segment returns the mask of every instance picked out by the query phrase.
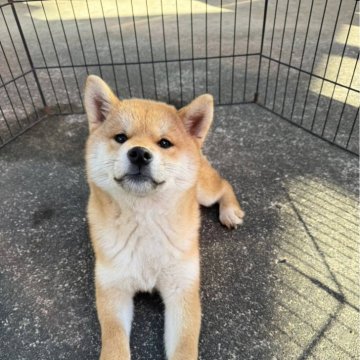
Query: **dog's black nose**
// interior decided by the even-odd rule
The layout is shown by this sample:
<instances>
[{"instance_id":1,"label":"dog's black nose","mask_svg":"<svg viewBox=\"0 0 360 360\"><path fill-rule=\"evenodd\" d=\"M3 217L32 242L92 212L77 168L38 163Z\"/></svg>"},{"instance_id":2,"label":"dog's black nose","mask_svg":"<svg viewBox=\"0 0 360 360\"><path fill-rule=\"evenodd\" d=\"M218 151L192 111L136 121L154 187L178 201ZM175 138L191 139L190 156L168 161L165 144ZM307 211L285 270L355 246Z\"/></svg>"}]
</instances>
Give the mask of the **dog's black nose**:
<instances>
[{"instance_id":1,"label":"dog's black nose","mask_svg":"<svg viewBox=\"0 0 360 360\"><path fill-rule=\"evenodd\" d=\"M147 149L143 147L134 147L128 151L127 155L131 163L139 166L143 165L147 165L151 162L153 158L151 152Z\"/></svg>"}]
</instances>

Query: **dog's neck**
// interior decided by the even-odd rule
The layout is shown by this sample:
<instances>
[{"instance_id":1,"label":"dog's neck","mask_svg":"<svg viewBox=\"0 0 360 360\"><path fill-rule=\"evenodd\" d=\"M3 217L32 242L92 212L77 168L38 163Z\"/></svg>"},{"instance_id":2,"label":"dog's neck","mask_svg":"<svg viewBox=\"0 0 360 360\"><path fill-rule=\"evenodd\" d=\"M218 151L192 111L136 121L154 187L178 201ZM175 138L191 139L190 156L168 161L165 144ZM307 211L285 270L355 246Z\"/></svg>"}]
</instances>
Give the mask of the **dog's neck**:
<instances>
[{"instance_id":1,"label":"dog's neck","mask_svg":"<svg viewBox=\"0 0 360 360\"><path fill-rule=\"evenodd\" d=\"M138 215L151 216L151 215L158 216L169 213L187 211L188 207L192 207L197 204L196 195L196 185L182 192L161 192L149 194L148 196L138 196L121 192L115 195L113 194L109 194L94 184L90 184L91 193L104 210L108 207L112 208L119 214L125 211Z\"/></svg>"}]
</instances>

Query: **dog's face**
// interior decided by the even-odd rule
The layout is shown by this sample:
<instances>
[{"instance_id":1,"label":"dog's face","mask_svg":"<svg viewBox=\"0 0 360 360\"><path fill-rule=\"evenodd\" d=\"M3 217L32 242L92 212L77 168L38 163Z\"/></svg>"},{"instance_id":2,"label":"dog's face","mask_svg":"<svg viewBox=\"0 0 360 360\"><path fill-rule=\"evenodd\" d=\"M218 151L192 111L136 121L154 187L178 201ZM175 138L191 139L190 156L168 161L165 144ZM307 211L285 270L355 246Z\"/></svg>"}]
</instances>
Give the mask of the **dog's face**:
<instances>
[{"instance_id":1,"label":"dog's face","mask_svg":"<svg viewBox=\"0 0 360 360\"><path fill-rule=\"evenodd\" d=\"M203 95L196 99L189 105L178 111L173 107L162 103L136 99L120 101L100 78L93 76L89 76L85 90L85 106L89 122L90 133L87 145L87 168L89 180L102 189L113 195L124 193L133 196L150 196L151 194L169 191L183 191L191 187L196 183L201 147L212 121L213 113L213 101L211 95Z\"/></svg>"}]
</instances>

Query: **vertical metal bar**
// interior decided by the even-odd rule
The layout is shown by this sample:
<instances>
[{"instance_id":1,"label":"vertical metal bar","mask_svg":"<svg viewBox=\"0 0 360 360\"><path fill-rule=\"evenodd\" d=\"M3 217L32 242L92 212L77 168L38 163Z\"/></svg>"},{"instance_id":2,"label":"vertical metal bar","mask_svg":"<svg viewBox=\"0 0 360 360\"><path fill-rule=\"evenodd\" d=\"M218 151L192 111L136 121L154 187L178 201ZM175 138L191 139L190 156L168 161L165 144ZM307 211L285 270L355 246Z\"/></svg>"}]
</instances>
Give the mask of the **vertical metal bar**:
<instances>
[{"instance_id":1,"label":"vertical metal bar","mask_svg":"<svg viewBox=\"0 0 360 360\"><path fill-rule=\"evenodd\" d=\"M205 58L206 58L205 62L205 66L206 84L206 92L208 92L208 0L206 0L205 19Z\"/></svg>"},{"instance_id":2,"label":"vertical metal bar","mask_svg":"<svg viewBox=\"0 0 360 360\"><path fill-rule=\"evenodd\" d=\"M330 45L328 55L327 53L327 58L325 67L323 77L326 78L327 71L330 60L331 52L334 42L335 35L339 17L341 8L341 5L342 1L340 1L334 26ZM313 117L311 127L311 131L313 131L314 126L318 108L324 83L324 79L321 80L321 85L319 93L317 98L317 102L315 107L315 111ZM344 46L344 50L345 48L347 46ZM350 26L349 29L350 31Z\"/></svg>"},{"instance_id":3,"label":"vertical metal bar","mask_svg":"<svg viewBox=\"0 0 360 360\"><path fill-rule=\"evenodd\" d=\"M83 107L84 107L83 100L82 102L82 97L81 93L80 88L76 74L75 69L73 66L74 64L70 48L68 42L67 36L65 30L61 14L58 3L58 0L56 0L56 4L58 13L59 15L60 21L64 35L65 41L69 55L72 68L74 76L76 83L77 88L82 106Z\"/></svg>"},{"instance_id":4,"label":"vertical metal bar","mask_svg":"<svg viewBox=\"0 0 360 360\"><path fill-rule=\"evenodd\" d=\"M29 6L29 2L26 3L27 7L35 33L40 50L45 66L50 82L51 87L55 97L56 103L59 113L63 113L62 112L57 95L49 69L48 69L45 55L40 41L38 32L36 27L35 24L32 13ZM47 107L44 108L47 109ZM35 71L36 73L36 68Z\"/></svg>"},{"instance_id":5,"label":"vertical metal bar","mask_svg":"<svg viewBox=\"0 0 360 360\"><path fill-rule=\"evenodd\" d=\"M111 47L109 36L108 28L106 23L102 0L100 0L101 9L102 13L102 17L105 28L106 36L109 49L111 62L112 64L112 70L114 78L115 83L115 87L117 95L119 94L118 83L115 70L113 56L112 52Z\"/></svg>"},{"instance_id":6,"label":"vertical metal bar","mask_svg":"<svg viewBox=\"0 0 360 360\"><path fill-rule=\"evenodd\" d=\"M292 39L292 44L290 54L289 65L287 68L287 73L285 87L283 99L282 104L281 116L283 116L285 105L285 100L288 86L288 82L289 78L290 68L292 61L294 47L296 35L298 24L299 15L301 6L302 0L300 0L298 4L296 16L295 25L294 31Z\"/></svg>"},{"instance_id":7,"label":"vertical metal bar","mask_svg":"<svg viewBox=\"0 0 360 360\"><path fill-rule=\"evenodd\" d=\"M247 82L248 64L249 43L250 37L251 24L252 10L252 1L250 1L249 4L249 15L248 26L247 41L246 54L247 54L245 62L245 72L244 87L243 100L244 102L246 98Z\"/></svg>"},{"instance_id":8,"label":"vertical metal bar","mask_svg":"<svg viewBox=\"0 0 360 360\"><path fill-rule=\"evenodd\" d=\"M24 35L17 13L14 3L11 3L11 5L12 11L14 15L15 21L19 30L20 35L28 60L34 76L35 81L37 85L42 102L44 107L46 108L47 106L45 98L40 84L38 78L36 71L34 70L34 66L33 61L26 42Z\"/></svg>"},{"instance_id":9,"label":"vertical metal bar","mask_svg":"<svg viewBox=\"0 0 360 360\"><path fill-rule=\"evenodd\" d=\"M285 14L284 23L283 27L282 38L280 48L279 62L277 65L277 73L276 78L274 95L273 100L272 110L274 111L276 100L277 91L278 87L278 83L280 68L280 63L282 55L283 47L283 43L285 35L287 22L289 5L289 0L287 0L287 4Z\"/></svg>"},{"instance_id":10,"label":"vertical metal bar","mask_svg":"<svg viewBox=\"0 0 360 360\"><path fill-rule=\"evenodd\" d=\"M219 85L218 89L219 95L219 101L220 105L222 103L221 98L221 66L222 42L222 27L223 9L223 0L221 0L220 5L220 22L219 41L219 70L218 68L219 74Z\"/></svg>"},{"instance_id":11,"label":"vertical metal bar","mask_svg":"<svg viewBox=\"0 0 360 360\"><path fill-rule=\"evenodd\" d=\"M152 39L151 34L150 23L148 7L148 0L146 0L146 1L147 21L148 25L149 43L150 47L151 58L153 74L154 84L155 91L155 95L156 99L158 99L158 95L156 81L155 68L154 64L154 60L152 44Z\"/></svg>"},{"instance_id":12,"label":"vertical metal bar","mask_svg":"<svg viewBox=\"0 0 360 360\"><path fill-rule=\"evenodd\" d=\"M11 137L13 137L14 136L8 123L4 113L0 105L0 111L5 122L7 128L9 132ZM1 79L1 74L0 77Z\"/></svg>"},{"instance_id":13,"label":"vertical metal bar","mask_svg":"<svg viewBox=\"0 0 360 360\"><path fill-rule=\"evenodd\" d=\"M73 111L73 110L66 83L61 67L61 65L60 61L56 47L51 29L49 25L49 23L46 12L44 6L43 2L41 1L42 8L44 13L47 27L49 31L50 37L55 51L55 55L59 66L59 68L63 83L64 83L64 87L68 101L71 111L72 113Z\"/></svg>"},{"instance_id":14,"label":"vertical metal bar","mask_svg":"<svg viewBox=\"0 0 360 360\"><path fill-rule=\"evenodd\" d=\"M37 75L34 69L31 57L26 43L22 29L15 7L13 3L11 3L12 12L16 23L18 27L19 32L25 51L28 61L36 82L39 87ZM21 71L24 72L23 68L20 61L11 32L8 25L5 15L2 8L1 9L2 15L4 19L5 24L11 40ZM25 115L28 123L30 123L30 119L26 107L24 103L17 84L15 79L14 84L21 103L24 109ZM24 78L28 92L30 98L34 109L37 116L39 116L35 105L32 98L28 83L25 75ZM0 43L3 54L11 75L14 79L14 76L6 54L0 41ZM38 87L42 102L45 108L46 106L46 102L44 103L43 95L41 88ZM20 126L19 120L16 115L17 120Z\"/></svg>"},{"instance_id":15,"label":"vertical metal bar","mask_svg":"<svg viewBox=\"0 0 360 360\"><path fill-rule=\"evenodd\" d=\"M77 19L73 5L73 0L70 0L71 7L75 22L77 33L79 39L81 51L84 60L84 64L87 75L89 75L89 72L85 56L84 48L83 45L80 33Z\"/></svg>"},{"instance_id":16,"label":"vertical metal bar","mask_svg":"<svg viewBox=\"0 0 360 360\"><path fill-rule=\"evenodd\" d=\"M179 62L179 67L180 85L180 102L182 106L183 104L183 94L182 75L181 54L180 35L179 23L178 8L178 1L176 0L176 13L177 31L178 48Z\"/></svg>"},{"instance_id":17,"label":"vertical metal bar","mask_svg":"<svg viewBox=\"0 0 360 360\"><path fill-rule=\"evenodd\" d=\"M357 5L355 1L355 5L353 10L352 17L349 24L349 28L347 34L345 42L341 56L341 58L336 77L335 81L337 84L340 73L345 53L350 33L351 28L353 21ZM334 85L330 101L323 126L321 134L322 137L324 135L325 127L326 127L329 116L330 109L332 105L334 95L336 86ZM321 94L320 92L319 96L319 98Z\"/></svg>"},{"instance_id":18,"label":"vertical metal bar","mask_svg":"<svg viewBox=\"0 0 360 360\"><path fill-rule=\"evenodd\" d=\"M270 68L272 56L273 44L274 35L276 20L277 16L278 0L276 0L275 10L273 26L272 32L271 43L270 51L269 62L268 68L266 81L265 94L264 104L266 107L268 89L268 85L270 73Z\"/></svg>"},{"instance_id":19,"label":"vertical metal bar","mask_svg":"<svg viewBox=\"0 0 360 360\"><path fill-rule=\"evenodd\" d=\"M135 39L136 46L137 52L137 56L139 63L139 72L141 85L142 93L142 97L144 97L144 91L142 73L141 64L138 44L136 27L135 20L133 5L133 0L131 0L131 4L132 14L133 24Z\"/></svg>"},{"instance_id":20,"label":"vertical metal bar","mask_svg":"<svg viewBox=\"0 0 360 360\"><path fill-rule=\"evenodd\" d=\"M166 41L165 30L164 20L163 1L161 0L161 8L162 26L163 40L164 50L164 54L165 66L166 74L167 86L168 102L171 102L170 93L169 77L168 70L167 51Z\"/></svg>"},{"instance_id":21,"label":"vertical metal bar","mask_svg":"<svg viewBox=\"0 0 360 360\"><path fill-rule=\"evenodd\" d=\"M193 89L193 93L192 98L195 98L195 70L194 51L194 42L193 19L193 0L191 0L191 40L191 54L192 61L191 59L192 65L192 75Z\"/></svg>"},{"instance_id":22,"label":"vertical metal bar","mask_svg":"<svg viewBox=\"0 0 360 360\"><path fill-rule=\"evenodd\" d=\"M258 102L259 92L260 75L261 71L262 59L263 52L264 42L265 33L267 16L268 6L268 0L265 0L264 9L263 20L262 31L261 42L260 51L260 55L258 69L257 81L256 90L254 98L254 102ZM270 61L269 59L269 63L270 65Z\"/></svg>"},{"instance_id":23,"label":"vertical metal bar","mask_svg":"<svg viewBox=\"0 0 360 360\"><path fill-rule=\"evenodd\" d=\"M127 63L125 48L121 26L120 15L118 5L118 0L115 0L117 10L118 18L118 23L120 36L121 40L122 48L122 52L124 60L125 66L125 71L128 85L129 93L130 97L132 97L131 85L130 82Z\"/></svg>"},{"instance_id":24,"label":"vertical metal bar","mask_svg":"<svg viewBox=\"0 0 360 360\"><path fill-rule=\"evenodd\" d=\"M8 34L12 43L19 66L23 74L24 73L25 73L23 66L22 66L18 52L16 48L14 40L10 30L4 12L3 14L3 10L1 7L1 12L4 19L4 22L6 26ZM28 94L35 112L38 117L39 115L32 97L29 86L26 76L24 76L24 80L26 84ZM28 59L30 68L34 74L33 66L32 66L30 61ZM7 59L7 55L6 57L5 51L3 51L6 62L8 62ZM19 27L19 32L21 38L22 31L21 27L20 29ZM9 67L10 72L14 79L14 77L11 68ZM18 88L16 82L15 83L16 87L18 91ZM23 44L25 51L26 54L26 49L24 45ZM39 90L40 95L41 97L41 94ZM26 110L25 108L25 112L27 113Z\"/></svg>"},{"instance_id":25,"label":"vertical metal bar","mask_svg":"<svg viewBox=\"0 0 360 360\"><path fill-rule=\"evenodd\" d=\"M317 54L318 49L321 35L324 21L327 8L328 0L326 0L322 17L319 33L315 50L314 56L310 73L313 73L316 60ZM301 125L303 124L304 116L307 102L312 76L310 75L304 104L300 124Z\"/></svg>"},{"instance_id":26,"label":"vertical metal bar","mask_svg":"<svg viewBox=\"0 0 360 360\"><path fill-rule=\"evenodd\" d=\"M10 104L12 108L12 110L14 114L18 125L21 130L22 128L22 126L19 120L19 118L15 110L15 108L10 95L7 89L6 85L5 84L3 87L9 100ZM3 84L4 82L0 73L0 80ZM5 116L4 117L5 119Z\"/></svg>"},{"instance_id":27,"label":"vertical metal bar","mask_svg":"<svg viewBox=\"0 0 360 360\"><path fill-rule=\"evenodd\" d=\"M103 77L102 70L99 57L98 54L98 50L96 42L96 38L95 37L92 23L89 6L88 1L89 0L86 0L87 10L89 21L92 37L94 44L95 49L95 53L99 69L100 73L100 76Z\"/></svg>"},{"instance_id":28,"label":"vertical metal bar","mask_svg":"<svg viewBox=\"0 0 360 360\"><path fill-rule=\"evenodd\" d=\"M26 108L19 90L19 89L15 79L14 81L14 85L19 98L22 106L24 110L25 116L28 123L30 122L29 117L29 115ZM14 76L12 71L4 49L2 44L0 40L0 47L4 55L5 60L8 68L9 68L10 73L14 80ZM13 45L14 47L14 44Z\"/></svg>"},{"instance_id":29,"label":"vertical metal bar","mask_svg":"<svg viewBox=\"0 0 360 360\"><path fill-rule=\"evenodd\" d=\"M302 68L304 57L307 41L312 15L313 11L312 13L314 2L314 0L312 0L310 8L309 14L304 41L304 45L303 46L301 59L300 64L300 69L302 69ZM296 102L299 86L300 75L300 71L298 71L297 81L296 83L295 90L294 99L290 116L290 120L292 120Z\"/></svg>"},{"instance_id":30,"label":"vertical metal bar","mask_svg":"<svg viewBox=\"0 0 360 360\"><path fill-rule=\"evenodd\" d=\"M233 50L232 57L232 65L231 84L231 96L230 103L233 103L234 85L234 73L235 59L236 39L237 18L237 16L238 3L236 0L235 4L234 19L233 38L233 42L232 46ZM267 5L267 0L265 0L266 2Z\"/></svg>"},{"instance_id":31,"label":"vertical metal bar","mask_svg":"<svg viewBox=\"0 0 360 360\"><path fill-rule=\"evenodd\" d=\"M359 53L358 51L357 58L352 75L352 79L351 77L349 88L348 87L347 92L345 100L342 107L342 111L341 111L337 127L335 131L334 137L333 137L332 141L335 142L340 127L347 102L348 98L352 85L353 81L355 77L356 69L358 64L359 58Z\"/></svg>"},{"instance_id":32,"label":"vertical metal bar","mask_svg":"<svg viewBox=\"0 0 360 360\"><path fill-rule=\"evenodd\" d=\"M355 125L358 119L359 113L359 108L357 108L357 113L356 111L354 122L353 120L352 128L351 128L349 136L346 144L346 148L348 149L349 143L351 139L353 132L355 128Z\"/></svg>"}]
</instances>

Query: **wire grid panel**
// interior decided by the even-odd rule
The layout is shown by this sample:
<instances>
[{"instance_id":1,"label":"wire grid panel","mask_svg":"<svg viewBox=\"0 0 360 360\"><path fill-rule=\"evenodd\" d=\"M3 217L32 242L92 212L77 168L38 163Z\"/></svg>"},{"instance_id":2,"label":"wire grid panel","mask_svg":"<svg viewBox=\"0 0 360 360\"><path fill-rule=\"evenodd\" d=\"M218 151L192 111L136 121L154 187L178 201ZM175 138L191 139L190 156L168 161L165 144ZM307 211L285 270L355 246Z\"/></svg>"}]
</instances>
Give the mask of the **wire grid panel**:
<instances>
[{"instance_id":1,"label":"wire grid panel","mask_svg":"<svg viewBox=\"0 0 360 360\"><path fill-rule=\"evenodd\" d=\"M87 74L97 74L104 78L121 98L140 97L157 99L181 106L203 92L213 93L217 105L254 102L313 133L354 153L358 153L358 118L359 87L356 22L356 0L239 0L235 2L222 0L50 0L46 1L34 0L26 2L20 0L1 7L0 22L1 37L0 80L0 146L42 118L44 108L47 114L83 113L82 94Z\"/></svg>"},{"instance_id":2,"label":"wire grid panel","mask_svg":"<svg viewBox=\"0 0 360 360\"><path fill-rule=\"evenodd\" d=\"M18 25L15 20L11 6L0 7L0 114L0 146L38 121L42 116L42 110L44 105L38 85L35 71L31 62L27 56L27 48Z\"/></svg>"},{"instance_id":3,"label":"wire grid panel","mask_svg":"<svg viewBox=\"0 0 360 360\"><path fill-rule=\"evenodd\" d=\"M11 132L5 129L1 131L3 143L23 129L16 123L25 117L17 114L18 104L10 105L11 101L28 102L26 93L30 93L35 97L32 112L45 107L37 99L42 96L48 113L59 114L83 112L82 95L84 81L88 74L97 74L106 80L120 97L140 97L162 100L180 106L202 93L211 91L217 104L252 102L254 98L261 43L261 19L264 11L264 2L218 0L205 2L198 0L105 0L51 0L41 1L17 2L1 8L6 35L0 39L4 47L3 56L14 57L10 54L16 50L18 54L16 62L0 67L6 78L1 85L5 100L1 107L4 111L2 122L14 128ZM35 82L33 78L22 91L14 91L17 76L37 76L38 89L29 89ZM27 65L23 70L19 66L23 63ZM28 106L24 104L20 108L25 110Z\"/></svg>"},{"instance_id":4,"label":"wire grid panel","mask_svg":"<svg viewBox=\"0 0 360 360\"><path fill-rule=\"evenodd\" d=\"M268 3L263 45L261 59L258 102L266 108L299 126L324 139L355 153L359 153L359 141L358 120L360 77L358 44L359 38L358 25L359 21L358 2L354 0L350 1L332 0L317 1L313 0L275 0Z\"/></svg>"}]
</instances>

